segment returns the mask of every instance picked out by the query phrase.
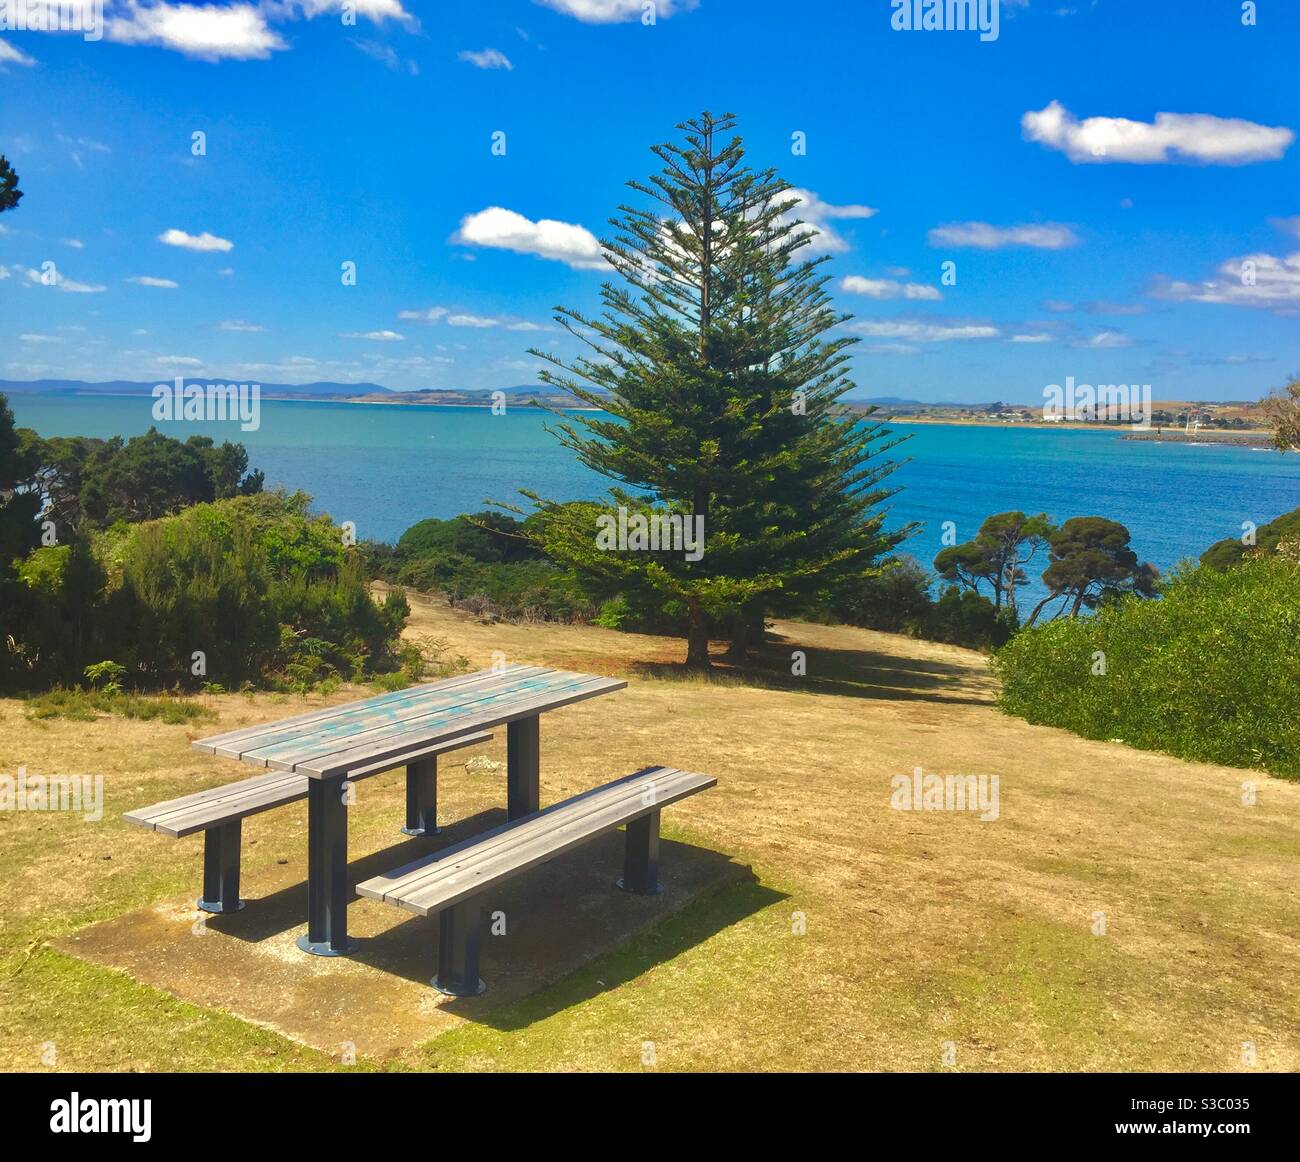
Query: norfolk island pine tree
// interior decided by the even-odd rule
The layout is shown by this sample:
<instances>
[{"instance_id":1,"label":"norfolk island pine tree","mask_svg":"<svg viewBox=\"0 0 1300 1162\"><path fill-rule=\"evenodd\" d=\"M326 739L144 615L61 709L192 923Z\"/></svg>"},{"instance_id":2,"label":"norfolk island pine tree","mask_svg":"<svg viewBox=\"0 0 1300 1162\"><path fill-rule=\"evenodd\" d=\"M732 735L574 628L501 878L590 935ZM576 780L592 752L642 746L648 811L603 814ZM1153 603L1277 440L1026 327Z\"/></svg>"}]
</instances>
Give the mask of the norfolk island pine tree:
<instances>
[{"instance_id":1,"label":"norfolk island pine tree","mask_svg":"<svg viewBox=\"0 0 1300 1162\"><path fill-rule=\"evenodd\" d=\"M539 377L613 417L573 415L551 429L581 462L614 482L608 501L564 505L524 492L537 508L536 535L544 550L605 595L638 590L686 608L688 669L708 672L710 625L729 626L733 656L741 655L769 612L795 611L800 601L879 567L879 558L916 527L885 532L883 503L896 492L881 485L898 464L879 457L898 443L879 423L843 413L838 401L855 386L846 373L853 336L827 334L852 318L831 308L821 258L799 259L815 232L793 215L799 200L773 170L749 170L739 137L720 144L736 119L707 113L680 125L684 141L652 147L664 167L647 182L628 182L652 207L620 206L614 236L601 244L622 285L602 284L603 311L594 318L557 306L557 321L589 350L570 362L544 350L530 352L550 364ZM707 550L693 563L678 553L603 550L596 543L597 519L619 508L703 518Z\"/></svg>"}]
</instances>

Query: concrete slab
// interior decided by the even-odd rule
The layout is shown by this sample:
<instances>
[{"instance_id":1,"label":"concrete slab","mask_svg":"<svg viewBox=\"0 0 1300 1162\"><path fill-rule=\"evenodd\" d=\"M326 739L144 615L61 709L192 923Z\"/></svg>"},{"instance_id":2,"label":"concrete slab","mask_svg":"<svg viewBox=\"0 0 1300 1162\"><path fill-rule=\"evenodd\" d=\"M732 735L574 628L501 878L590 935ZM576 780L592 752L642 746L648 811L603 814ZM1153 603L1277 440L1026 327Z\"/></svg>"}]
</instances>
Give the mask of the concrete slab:
<instances>
[{"instance_id":1,"label":"concrete slab","mask_svg":"<svg viewBox=\"0 0 1300 1162\"><path fill-rule=\"evenodd\" d=\"M224 917L198 912L192 896L168 900L88 927L54 942L61 951L110 967L192 1003L225 1011L338 1057L351 1045L358 1057L393 1059L466 1020L495 1024L494 1014L510 1003L551 984L708 892L750 875L748 869L713 851L665 840L661 849L661 878L667 891L656 897L629 896L613 886L622 866L622 833L613 833L548 863L484 896L482 974L490 989L479 998L451 999L430 988L436 957L437 922L379 902L354 898L349 909L349 931L361 945L351 958L320 958L299 951L294 941L306 928L305 857L260 873L241 885L246 909ZM432 839L413 839L350 862L349 879L357 882L505 821L498 809L465 820Z\"/></svg>"}]
</instances>

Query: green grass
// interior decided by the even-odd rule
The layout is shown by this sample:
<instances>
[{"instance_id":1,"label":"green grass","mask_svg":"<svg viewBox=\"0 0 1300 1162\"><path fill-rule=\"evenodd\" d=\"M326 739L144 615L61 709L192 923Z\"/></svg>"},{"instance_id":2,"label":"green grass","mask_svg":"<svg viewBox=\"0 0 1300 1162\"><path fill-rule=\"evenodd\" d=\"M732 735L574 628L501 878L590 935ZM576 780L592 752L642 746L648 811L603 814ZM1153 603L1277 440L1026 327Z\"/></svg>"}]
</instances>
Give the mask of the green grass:
<instances>
[{"instance_id":1,"label":"green grass","mask_svg":"<svg viewBox=\"0 0 1300 1162\"><path fill-rule=\"evenodd\" d=\"M216 718L211 710L195 702L176 697L151 697L121 692L77 689L58 689L29 698L24 706L27 716L35 720L62 718L74 721L94 721L105 714L146 721L157 720L167 724L185 724Z\"/></svg>"}]
</instances>

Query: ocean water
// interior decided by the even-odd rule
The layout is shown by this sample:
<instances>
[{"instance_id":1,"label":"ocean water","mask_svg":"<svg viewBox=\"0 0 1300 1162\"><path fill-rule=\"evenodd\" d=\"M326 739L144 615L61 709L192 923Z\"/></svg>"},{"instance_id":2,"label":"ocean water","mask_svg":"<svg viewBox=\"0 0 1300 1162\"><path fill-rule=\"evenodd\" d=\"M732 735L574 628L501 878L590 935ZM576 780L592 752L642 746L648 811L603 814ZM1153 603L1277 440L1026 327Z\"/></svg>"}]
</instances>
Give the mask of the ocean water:
<instances>
[{"instance_id":1,"label":"ocean water","mask_svg":"<svg viewBox=\"0 0 1300 1162\"><path fill-rule=\"evenodd\" d=\"M903 547L928 565L942 546L943 522L953 521L958 539L968 539L986 515L1011 509L1047 513L1058 522L1075 515L1101 515L1126 524L1138 554L1165 571L1223 537L1241 535L1244 521L1261 524L1300 506L1300 456L1239 448L1124 441L1118 434L1100 431L899 423L892 431L910 437L890 455L906 461L889 480L902 490L888 504L891 525L923 521L923 530ZM237 424L161 424L161 431L180 438L196 433L243 442L270 486L304 490L337 521L352 520L360 537L392 541L417 520L482 510L488 501L521 502L520 487L560 500L600 496L606 483L575 460L544 427L556 419L524 407L496 416L486 409L262 401L260 429L242 433ZM153 423L149 397L60 396L14 393L9 398L18 424L46 435L127 436L142 433Z\"/></svg>"}]
</instances>

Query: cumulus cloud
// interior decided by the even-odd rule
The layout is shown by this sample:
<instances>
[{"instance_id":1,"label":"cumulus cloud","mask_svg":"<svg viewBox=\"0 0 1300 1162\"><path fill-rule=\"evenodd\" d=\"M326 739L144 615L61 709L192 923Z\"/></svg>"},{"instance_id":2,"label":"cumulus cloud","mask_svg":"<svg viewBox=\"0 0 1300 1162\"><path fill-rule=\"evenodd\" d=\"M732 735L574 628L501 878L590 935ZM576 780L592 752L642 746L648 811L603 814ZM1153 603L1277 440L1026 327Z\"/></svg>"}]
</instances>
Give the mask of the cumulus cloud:
<instances>
[{"instance_id":1,"label":"cumulus cloud","mask_svg":"<svg viewBox=\"0 0 1300 1162\"><path fill-rule=\"evenodd\" d=\"M175 289L180 285L173 280L151 276L134 276L126 279L127 282L146 287L165 289Z\"/></svg>"},{"instance_id":2,"label":"cumulus cloud","mask_svg":"<svg viewBox=\"0 0 1300 1162\"><path fill-rule=\"evenodd\" d=\"M138 0L125 0L106 22L105 35L117 43L155 46L207 61L264 59L289 47L273 27L272 23L339 13L347 2L353 12L379 25L391 19L415 31L420 23L396 0L262 0L258 3L236 3L221 5L158 2L142 3Z\"/></svg>"},{"instance_id":3,"label":"cumulus cloud","mask_svg":"<svg viewBox=\"0 0 1300 1162\"><path fill-rule=\"evenodd\" d=\"M931 246L963 247L989 250L1011 247L1021 247L1052 250L1068 248L1079 244L1079 239L1070 227L1054 223L1026 224L1007 226L997 226L984 222L970 222L945 224L930 230L928 239Z\"/></svg>"},{"instance_id":4,"label":"cumulus cloud","mask_svg":"<svg viewBox=\"0 0 1300 1162\"><path fill-rule=\"evenodd\" d=\"M908 300L931 301L938 301L942 299L942 295L938 288L931 285L899 281L892 279L871 279L859 276L846 276L841 283L841 289L849 293L859 294L879 300L903 298Z\"/></svg>"},{"instance_id":5,"label":"cumulus cloud","mask_svg":"<svg viewBox=\"0 0 1300 1162\"><path fill-rule=\"evenodd\" d=\"M1288 315L1300 312L1300 251L1283 257L1262 253L1229 259L1220 265L1215 278L1192 282L1158 278L1149 293L1152 297L1174 301L1232 305L1271 310Z\"/></svg>"},{"instance_id":6,"label":"cumulus cloud","mask_svg":"<svg viewBox=\"0 0 1300 1162\"><path fill-rule=\"evenodd\" d=\"M1042 110L1026 112L1021 119L1024 138L1062 152L1074 163L1126 162L1136 164L1160 164L1172 162L1197 162L1205 164L1240 165L1280 159L1293 142L1296 135L1287 127L1269 127L1242 119L1223 118L1207 114L1157 113L1153 123L1113 117L1092 117L1081 121L1055 100Z\"/></svg>"},{"instance_id":7,"label":"cumulus cloud","mask_svg":"<svg viewBox=\"0 0 1300 1162\"><path fill-rule=\"evenodd\" d=\"M171 228L159 235L157 240L167 245L202 252L227 252L233 249L233 242L206 232L196 235L192 235L180 229Z\"/></svg>"},{"instance_id":8,"label":"cumulus cloud","mask_svg":"<svg viewBox=\"0 0 1300 1162\"><path fill-rule=\"evenodd\" d=\"M207 61L265 59L274 51L285 49L287 45L269 25L263 11L254 5L241 3L227 6L210 6L159 3L146 6L130 1L121 14L107 20L105 32L108 39L119 43L157 46L179 52L186 56Z\"/></svg>"},{"instance_id":9,"label":"cumulus cloud","mask_svg":"<svg viewBox=\"0 0 1300 1162\"><path fill-rule=\"evenodd\" d=\"M989 339L998 337L1001 333L997 327L988 324L957 321L936 321L905 319L895 319L884 321L861 320L848 324L849 330L868 336L902 341L927 343Z\"/></svg>"},{"instance_id":10,"label":"cumulus cloud","mask_svg":"<svg viewBox=\"0 0 1300 1162\"><path fill-rule=\"evenodd\" d=\"M575 269L602 270L608 266L597 238L582 226L549 219L541 219L535 222L516 212L500 207L495 206L465 216L452 240L462 245L506 250L561 262Z\"/></svg>"},{"instance_id":11,"label":"cumulus cloud","mask_svg":"<svg viewBox=\"0 0 1300 1162\"><path fill-rule=\"evenodd\" d=\"M480 69L503 69L509 71L513 71L513 65L504 53L492 48L486 48L481 51L463 51L458 54L458 59L471 64Z\"/></svg>"},{"instance_id":12,"label":"cumulus cloud","mask_svg":"<svg viewBox=\"0 0 1300 1162\"><path fill-rule=\"evenodd\" d=\"M781 218L785 222L800 221L805 224L801 232L810 236L809 249L815 253L841 253L849 249L849 245L830 224L834 220L868 219L879 212L874 208L856 204L836 205L824 201L815 192L793 187L782 195L781 200L795 199L795 204Z\"/></svg>"},{"instance_id":13,"label":"cumulus cloud","mask_svg":"<svg viewBox=\"0 0 1300 1162\"><path fill-rule=\"evenodd\" d=\"M586 23L614 23L641 19L644 6L643 0L535 0L542 5ZM667 18L680 12L693 10L697 5L698 0L658 0L656 7L656 17Z\"/></svg>"}]
</instances>

